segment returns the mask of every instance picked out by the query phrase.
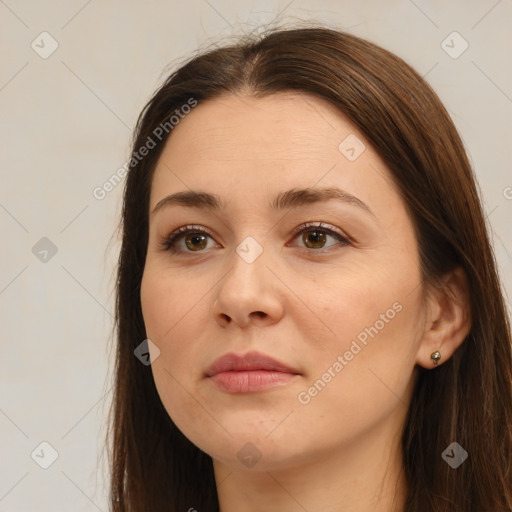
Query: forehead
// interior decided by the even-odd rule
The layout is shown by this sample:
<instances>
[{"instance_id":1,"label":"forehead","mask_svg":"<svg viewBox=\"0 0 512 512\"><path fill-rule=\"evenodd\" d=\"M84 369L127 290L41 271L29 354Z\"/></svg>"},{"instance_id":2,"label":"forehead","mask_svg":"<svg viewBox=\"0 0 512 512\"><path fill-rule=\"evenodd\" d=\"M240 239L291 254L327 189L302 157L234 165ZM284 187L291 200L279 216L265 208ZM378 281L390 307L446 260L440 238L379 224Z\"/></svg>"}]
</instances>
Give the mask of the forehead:
<instances>
[{"instance_id":1,"label":"forehead","mask_svg":"<svg viewBox=\"0 0 512 512\"><path fill-rule=\"evenodd\" d=\"M245 159L260 162L279 159L319 158L323 160L336 159L339 155L338 145L349 133L356 133L361 140L365 138L350 122L327 101L308 94L289 92L258 98L248 95L226 95L200 103L174 128L166 144L165 152L177 161L186 160L189 164L207 157L211 159L224 161Z\"/></svg>"}]
</instances>

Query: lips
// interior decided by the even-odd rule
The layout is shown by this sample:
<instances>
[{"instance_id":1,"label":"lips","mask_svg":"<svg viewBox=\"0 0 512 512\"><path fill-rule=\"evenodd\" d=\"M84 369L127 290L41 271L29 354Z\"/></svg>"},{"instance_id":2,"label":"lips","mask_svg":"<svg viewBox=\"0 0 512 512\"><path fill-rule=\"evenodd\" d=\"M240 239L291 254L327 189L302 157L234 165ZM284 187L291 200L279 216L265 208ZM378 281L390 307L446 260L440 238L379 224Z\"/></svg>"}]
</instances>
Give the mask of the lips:
<instances>
[{"instance_id":1,"label":"lips","mask_svg":"<svg viewBox=\"0 0 512 512\"><path fill-rule=\"evenodd\" d=\"M261 370L271 372L280 372L298 375L299 371L266 355L256 352L250 352L242 356L233 353L227 354L218 359L210 366L206 372L207 377L211 377L219 373L241 371L256 371Z\"/></svg>"},{"instance_id":2,"label":"lips","mask_svg":"<svg viewBox=\"0 0 512 512\"><path fill-rule=\"evenodd\" d=\"M257 392L288 384L302 374L298 370L268 356L255 352L250 352L244 355L239 355L232 353L224 355L213 363L206 371L206 375L220 390L231 393L246 393Z\"/></svg>"}]
</instances>

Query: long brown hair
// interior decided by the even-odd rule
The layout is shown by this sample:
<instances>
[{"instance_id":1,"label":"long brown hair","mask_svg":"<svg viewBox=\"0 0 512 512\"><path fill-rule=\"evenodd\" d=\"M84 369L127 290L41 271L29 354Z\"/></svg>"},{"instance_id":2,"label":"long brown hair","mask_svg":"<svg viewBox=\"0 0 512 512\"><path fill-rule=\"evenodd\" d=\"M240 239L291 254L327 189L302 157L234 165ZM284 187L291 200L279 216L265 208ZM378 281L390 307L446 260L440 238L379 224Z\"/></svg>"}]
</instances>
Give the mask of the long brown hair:
<instances>
[{"instance_id":1,"label":"long brown hair","mask_svg":"<svg viewBox=\"0 0 512 512\"><path fill-rule=\"evenodd\" d=\"M418 241L424 283L435 283L445 273L460 266L468 278L472 324L469 334L451 358L433 371L420 369L403 434L403 464L408 484L405 511L466 512L470 511L503 512L512 510L512 363L510 327L473 173L457 130L436 94L420 75L399 57L361 38L325 26L311 25L305 28L272 29L259 36L243 36L234 44L205 51L180 66L155 93L139 117L133 140L134 155L151 138L155 146L142 158L132 158L125 186L122 220L122 246L118 265L116 315L117 339L114 397L110 414L111 431L108 435L111 477L111 511L116 512L185 511L192 507L203 512L219 511L211 457L194 446L175 426L158 397L150 366L141 365L133 351L146 337L140 302L140 288L148 242L148 213L152 174L172 127L158 138L154 131L192 99L200 104L221 94L247 92L258 98L285 91L307 92L332 103L363 132L390 170L411 215ZM455 440L470 454L466 462L453 470L440 455Z\"/></svg>"}]
</instances>

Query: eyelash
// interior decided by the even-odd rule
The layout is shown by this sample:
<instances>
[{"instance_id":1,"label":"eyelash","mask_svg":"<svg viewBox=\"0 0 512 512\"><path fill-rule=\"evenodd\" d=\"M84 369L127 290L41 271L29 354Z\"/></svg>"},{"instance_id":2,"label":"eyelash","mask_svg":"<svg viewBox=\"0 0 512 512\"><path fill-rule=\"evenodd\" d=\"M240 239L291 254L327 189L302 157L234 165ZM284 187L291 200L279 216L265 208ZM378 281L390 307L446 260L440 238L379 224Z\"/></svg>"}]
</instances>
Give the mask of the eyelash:
<instances>
[{"instance_id":1,"label":"eyelash","mask_svg":"<svg viewBox=\"0 0 512 512\"><path fill-rule=\"evenodd\" d=\"M292 233L294 239L304 232L313 228L318 232L332 236L338 240L341 244L335 244L323 249L317 249L301 248L318 253L324 253L329 251L334 247L340 245L345 246L350 245L354 242L348 235L344 235L333 229L326 228L324 223L317 223L309 222L301 225L294 229ZM192 251L183 251L175 248L175 244L180 237L190 233L207 235L213 238L213 236L206 230L197 226L191 225L187 225L179 228L174 231L169 235L160 241L160 246L162 250L177 254L178 253L189 253L191 254L204 252L206 250Z\"/></svg>"}]
</instances>

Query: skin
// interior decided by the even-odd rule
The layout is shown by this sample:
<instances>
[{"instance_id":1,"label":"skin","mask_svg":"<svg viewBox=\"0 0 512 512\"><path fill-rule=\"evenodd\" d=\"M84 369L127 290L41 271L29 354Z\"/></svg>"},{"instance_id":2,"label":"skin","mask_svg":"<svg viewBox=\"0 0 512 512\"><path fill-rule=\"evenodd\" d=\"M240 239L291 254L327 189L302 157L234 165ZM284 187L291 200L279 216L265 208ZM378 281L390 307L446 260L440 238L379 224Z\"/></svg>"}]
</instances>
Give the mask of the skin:
<instances>
[{"instance_id":1,"label":"skin","mask_svg":"<svg viewBox=\"0 0 512 512\"><path fill-rule=\"evenodd\" d=\"M221 212L172 204L151 215L148 249L140 296L148 338L161 350L151 366L162 403L177 426L195 444L213 458L221 511L400 511L407 489L402 471L400 438L419 365L433 370L430 354L438 349L443 354L439 366L450 357L468 333L467 286L460 270L443 277L444 289L421 286L419 253L412 223L388 169L359 130L328 103L311 95L282 93L261 99L247 93L223 96L198 105L172 131L154 173L149 210L169 194L190 189L217 194L228 204ZM287 385L256 393L232 394L219 390L205 375L206 368L226 352L244 353L257 350L300 370L300 375ZM281 211L270 211L269 199L290 188L339 187L365 202L374 215L354 205L332 200ZM210 231L203 244L180 237L177 254L162 249L161 242L174 230L189 223ZM364 329L374 325L395 303L402 307L349 361L343 356ZM324 223L350 236L355 242L343 245L330 233L315 246L313 229L294 236L291 231L305 222ZM366 145L364 152L352 162L337 147L351 133ZM250 264L235 251L247 236L256 239L264 252ZM330 367L332 379L305 405L298 400ZM250 468L236 455L244 446L249 455L262 457ZM340 355L347 364L338 373L331 368Z\"/></svg>"}]
</instances>

